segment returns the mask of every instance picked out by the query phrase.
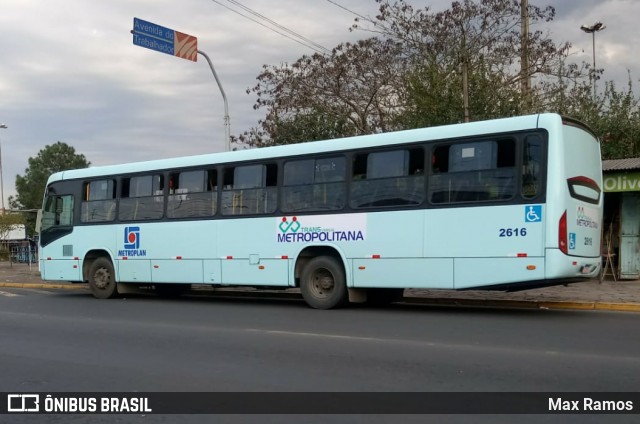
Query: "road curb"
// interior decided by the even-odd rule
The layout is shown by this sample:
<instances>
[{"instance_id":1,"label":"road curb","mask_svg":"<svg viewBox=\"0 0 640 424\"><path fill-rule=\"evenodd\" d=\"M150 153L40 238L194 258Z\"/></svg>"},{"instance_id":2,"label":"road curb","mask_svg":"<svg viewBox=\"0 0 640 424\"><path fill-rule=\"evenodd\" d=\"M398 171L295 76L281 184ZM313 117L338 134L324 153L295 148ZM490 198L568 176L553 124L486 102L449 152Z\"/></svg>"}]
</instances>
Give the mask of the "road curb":
<instances>
[{"instance_id":1,"label":"road curb","mask_svg":"<svg viewBox=\"0 0 640 424\"><path fill-rule=\"evenodd\" d=\"M401 303L441 306L501 307L506 308L535 309L572 310L589 310L631 312L640 312L640 303L623 303L580 301L546 301L499 299L438 298L414 297L404 297ZM206 290L193 290L190 294L199 294L218 295L232 297L239 297L280 298L284 299L301 298L301 294L283 291L266 291L231 289L210 289ZM0 288L62 289L67 290L88 290L88 284L27 283L0 282Z\"/></svg>"},{"instance_id":2,"label":"road curb","mask_svg":"<svg viewBox=\"0 0 640 424\"><path fill-rule=\"evenodd\" d=\"M85 284L66 284L44 283L22 283L0 282L0 288L23 288L46 289L66 289L71 290L88 289L88 286Z\"/></svg>"},{"instance_id":3,"label":"road curb","mask_svg":"<svg viewBox=\"0 0 640 424\"><path fill-rule=\"evenodd\" d=\"M640 312L640 304L634 303L589 302L569 301L548 301L514 300L478 299L448 298L431 298L405 297L403 303L448 306L467 306L490 307L507 307L512 308L568 310L592 310L611 311L634 312Z\"/></svg>"}]
</instances>

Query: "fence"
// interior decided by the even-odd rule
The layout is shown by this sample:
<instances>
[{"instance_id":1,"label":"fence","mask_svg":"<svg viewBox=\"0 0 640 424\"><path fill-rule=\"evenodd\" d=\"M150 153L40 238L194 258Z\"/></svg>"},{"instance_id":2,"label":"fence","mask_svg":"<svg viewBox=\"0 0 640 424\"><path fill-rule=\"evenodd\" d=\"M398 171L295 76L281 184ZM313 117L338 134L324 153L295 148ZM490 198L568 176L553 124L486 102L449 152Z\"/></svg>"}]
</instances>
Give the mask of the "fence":
<instances>
[{"instance_id":1,"label":"fence","mask_svg":"<svg viewBox=\"0 0 640 424\"><path fill-rule=\"evenodd\" d=\"M10 255L10 259L12 263L38 263L38 253L37 248L33 247L29 245L23 245L21 246L11 246Z\"/></svg>"}]
</instances>

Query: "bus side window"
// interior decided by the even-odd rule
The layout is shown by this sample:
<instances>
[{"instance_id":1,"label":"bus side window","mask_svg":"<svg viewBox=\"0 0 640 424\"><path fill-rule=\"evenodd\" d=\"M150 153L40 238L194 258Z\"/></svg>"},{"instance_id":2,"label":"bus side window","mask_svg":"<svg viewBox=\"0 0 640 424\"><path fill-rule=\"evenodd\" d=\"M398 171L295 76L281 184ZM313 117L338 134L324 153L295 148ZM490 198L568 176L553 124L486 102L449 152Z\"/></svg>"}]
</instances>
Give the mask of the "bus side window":
<instances>
[{"instance_id":1,"label":"bus side window","mask_svg":"<svg viewBox=\"0 0 640 424\"><path fill-rule=\"evenodd\" d=\"M164 198L164 176L159 174L151 175L137 176L129 178L123 178L122 182L119 206L119 219L124 220L140 220L157 219L162 218L163 214Z\"/></svg>"},{"instance_id":2,"label":"bus side window","mask_svg":"<svg viewBox=\"0 0 640 424\"><path fill-rule=\"evenodd\" d=\"M277 164L260 164L256 165L238 166L234 168L228 168L224 170L223 181L222 203L221 207L223 215L247 215L273 213L277 207Z\"/></svg>"},{"instance_id":3,"label":"bus side window","mask_svg":"<svg viewBox=\"0 0 640 424\"><path fill-rule=\"evenodd\" d=\"M80 218L82 222L106 222L115 220L116 198L116 181L111 179L86 182L84 183L83 200L81 204L81 216Z\"/></svg>"},{"instance_id":4,"label":"bus side window","mask_svg":"<svg viewBox=\"0 0 640 424\"><path fill-rule=\"evenodd\" d=\"M216 213L216 203L217 199L215 191L217 184L217 173L215 169L203 170L186 171L170 174L169 183L169 192L167 210L167 216L170 218L203 217L211 216Z\"/></svg>"},{"instance_id":5,"label":"bus side window","mask_svg":"<svg viewBox=\"0 0 640 424\"><path fill-rule=\"evenodd\" d=\"M516 146L515 139L508 137L495 140L482 140L438 146L433 150L432 161L432 173L429 184L430 203L439 204L471 202L502 201L513 198L516 191L516 177L515 173L516 153Z\"/></svg>"},{"instance_id":6,"label":"bus side window","mask_svg":"<svg viewBox=\"0 0 640 424\"><path fill-rule=\"evenodd\" d=\"M346 169L346 161L344 157L332 157L334 158L311 159L289 161L284 164L284 176L282 192L283 198L281 208L283 212L338 210L344 208L346 195L345 175Z\"/></svg>"},{"instance_id":7,"label":"bus side window","mask_svg":"<svg viewBox=\"0 0 640 424\"><path fill-rule=\"evenodd\" d=\"M394 207L421 204L424 200L424 150L420 148L406 149L358 154L354 156L350 203L352 208L388 207Z\"/></svg>"}]
</instances>

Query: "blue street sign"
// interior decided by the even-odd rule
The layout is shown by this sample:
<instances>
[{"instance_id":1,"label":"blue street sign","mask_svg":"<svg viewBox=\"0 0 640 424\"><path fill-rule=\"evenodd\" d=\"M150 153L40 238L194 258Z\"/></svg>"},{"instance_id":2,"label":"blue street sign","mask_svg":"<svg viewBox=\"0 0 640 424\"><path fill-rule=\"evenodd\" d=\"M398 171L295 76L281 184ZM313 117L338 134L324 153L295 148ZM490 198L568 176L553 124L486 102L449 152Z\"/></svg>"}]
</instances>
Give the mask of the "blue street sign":
<instances>
[{"instance_id":1,"label":"blue street sign","mask_svg":"<svg viewBox=\"0 0 640 424\"><path fill-rule=\"evenodd\" d=\"M168 54L170 55L174 55L174 41L168 41L144 35L138 34L134 32L133 37L133 44L153 50Z\"/></svg>"},{"instance_id":2,"label":"blue street sign","mask_svg":"<svg viewBox=\"0 0 640 424\"><path fill-rule=\"evenodd\" d=\"M171 29L146 21L142 20L138 18L134 18L134 23L133 32L136 34L143 35L172 42L174 41L175 31Z\"/></svg>"},{"instance_id":3,"label":"blue street sign","mask_svg":"<svg viewBox=\"0 0 640 424\"><path fill-rule=\"evenodd\" d=\"M174 43L175 31L171 29L140 19L134 17L133 34L133 44L153 50L172 55L174 55Z\"/></svg>"},{"instance_id":4,"label":"blue street sign","mask_svg":"<svg viewBox=\"0 0 640 424\"><path fill-rule=\"evenodd\" d=\"M188 60L197 61L197 37L167 28L138 18L134 18L134 26L131 32L133 35L133 44Z\"/></svg>"}]
</instances>

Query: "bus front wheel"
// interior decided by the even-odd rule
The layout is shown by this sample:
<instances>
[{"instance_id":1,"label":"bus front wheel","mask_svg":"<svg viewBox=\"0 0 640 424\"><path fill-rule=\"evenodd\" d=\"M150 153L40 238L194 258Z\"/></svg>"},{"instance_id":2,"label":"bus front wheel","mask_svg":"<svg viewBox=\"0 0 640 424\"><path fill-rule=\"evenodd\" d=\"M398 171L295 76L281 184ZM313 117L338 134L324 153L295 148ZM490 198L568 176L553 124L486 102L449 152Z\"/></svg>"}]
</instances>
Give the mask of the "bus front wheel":
<instances>
[{"instance_id":1,"label":"bus front wheel","mask_svg":"<svg viewBox=\"0 0 640 424\"><path fill-rule=\"evenodd\" d=\"M348 298L348 293L346 287L346 282L345 273L341 263L336 258L328 256L319 256L310 260L305 267L301 276L300 287L302 295L307 304L312 307L318 309L329 309L341 306L347 302Z\"/></svg>"},{"instance_id":2,"label":"bus front wheel","mask_svg":"<svg viewBox=\"0 0 640 424\"><path fill-rule=\"evenodd\" d=\"M88 280L90 288L94 297L101 299L106 299L116 297L118 293L115 278L115 274L113 265L109 259L102 257L96 259L92 264L89 270Z\"/></svg>"}]
</instances>

